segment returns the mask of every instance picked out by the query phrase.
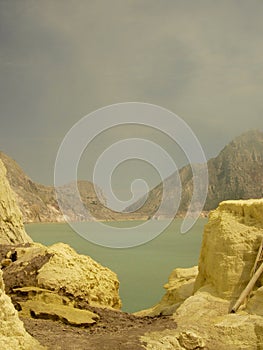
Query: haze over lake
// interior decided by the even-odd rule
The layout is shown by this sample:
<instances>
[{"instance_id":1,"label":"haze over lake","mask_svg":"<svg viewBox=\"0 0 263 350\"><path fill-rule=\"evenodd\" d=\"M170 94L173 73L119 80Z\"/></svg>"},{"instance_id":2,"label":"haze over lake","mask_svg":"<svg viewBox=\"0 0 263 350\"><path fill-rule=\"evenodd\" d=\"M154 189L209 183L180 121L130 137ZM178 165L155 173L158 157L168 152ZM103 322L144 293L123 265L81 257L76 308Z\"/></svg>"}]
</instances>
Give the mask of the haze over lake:
<instances>
[{"instance_id":1,"label":"haze over lake","mask_svg":"<svg viewBox=\"0 0 263 350\"><path fill-rule=\"evenodd\" d=\"M26 225L26 231L31 236L34 241L47 245L53 244L57 242L63 242L68 244L74 248L80 254L88 255L98 262L117 273L120 283L120 294L123 304L122 311L133 312L150 307L159 301L165 291L162 287L167 281L169 275L174 268L179 267L190 267L198 264L198 261L202 238L203 228L207 221L206 219L199 219L192 229L185 234L180 234L180 227L183 219L175 219L163 233L152 241L137 247L125 249L115 249L102 247L91 243L81 237L71 229L68 224L53 223L49 224L30 224ZM125 227L134 225L134 222L114 222L119 227ZM91 222L88 226L91 230L99 227Z\"/></svg>"}]
</instances>

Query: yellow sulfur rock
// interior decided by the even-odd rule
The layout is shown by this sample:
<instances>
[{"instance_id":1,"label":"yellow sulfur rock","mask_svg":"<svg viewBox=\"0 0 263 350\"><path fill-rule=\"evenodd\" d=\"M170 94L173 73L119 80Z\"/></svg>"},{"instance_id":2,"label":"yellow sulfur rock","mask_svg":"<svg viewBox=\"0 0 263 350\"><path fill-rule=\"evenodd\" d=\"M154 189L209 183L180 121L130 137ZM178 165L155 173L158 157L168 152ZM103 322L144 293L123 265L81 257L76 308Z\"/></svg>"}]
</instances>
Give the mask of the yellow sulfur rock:
<instances>
[{"instance_id":1,"label":"yellow sulfur rock","mask_svg":"<svg viewBox=\"0 0 263 350\"><path fill-rule=\"evenodd\" d=\"M27 333L21 320L19 319L18 314L13 305L10 298L5 294L4 289L4 284L2 278L2 272L0 269L0 349L5 350L33 350L44 350L44 348L33 338Z\"/></svg>"},{"instance_id":2,"label":"yellow sulfur rock","mask_svg":"<svg viewBox=\"0 0 263 350\"><path fill-rule=\"evenodd\" d=\"M229 311L251 278L251 273L263 235L263 199L259 200L237 201L223 201L216 210L210 213L209 220L205 228L198 268L199 272L194 285L194 293L183 302L173 313L173 317L177 325L177 329L145 334L142 338L145 344L144 348L148 350L153 349L189 349L224 350L228 349L235 350L263 350L263 292L262 288L263 276L256 284L245 309L245 305L235 314L229 314ZM172 344L173 339L177 340Z\"/></svg>"},{"instance_id":3,"label":"yellow sulfur rock","mask_svg":"<svg viewBox=\"0 0 263 350\"><path fill-rule=\"evenodd\" d=\"M19 209L15 199L15 195L11 189L8 181L6 177L6 169L4 166L2 161L0 159L0 244L12 244L32 242L32 240L25 232L22 219L22 215Z\"/></svg>"}]
</instances>

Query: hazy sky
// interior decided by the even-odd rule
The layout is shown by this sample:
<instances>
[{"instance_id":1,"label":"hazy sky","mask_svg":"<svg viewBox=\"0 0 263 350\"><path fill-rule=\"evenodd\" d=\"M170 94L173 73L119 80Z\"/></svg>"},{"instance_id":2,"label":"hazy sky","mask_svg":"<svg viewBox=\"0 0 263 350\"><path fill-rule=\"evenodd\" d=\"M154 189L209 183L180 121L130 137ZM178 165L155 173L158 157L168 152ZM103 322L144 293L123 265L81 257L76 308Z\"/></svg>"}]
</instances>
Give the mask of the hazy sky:
<instances>
[{"instance_id":1,"label":"hazy sky","mask_svg":"<svg viewBox=\"0 0 263 350\"><path fill-rule=\"evenodd\" d=\"M208 158L215 156L231 139L252 128L262 129L263 103L263 0L180 0L95 0L31 0L0 0L0 110L1 116L0 139L0 149L15 159L33 180L52 185L54 163L58 148L66 132L81 118L96 109L114 103L129 101L140 101L159 105L169 109L185 120L198 137ZM104 141L99 140L92 147L86 161L91 163L102 148L120 135L133 136L133 129L121 131L117 130L109 132ZM174 146L168 139L163 146L172 151ZM154 132L148 129L149 138L154 140ZM135 136L139 135L144 132L136 130Z\"/></svg>"}]
</instances>

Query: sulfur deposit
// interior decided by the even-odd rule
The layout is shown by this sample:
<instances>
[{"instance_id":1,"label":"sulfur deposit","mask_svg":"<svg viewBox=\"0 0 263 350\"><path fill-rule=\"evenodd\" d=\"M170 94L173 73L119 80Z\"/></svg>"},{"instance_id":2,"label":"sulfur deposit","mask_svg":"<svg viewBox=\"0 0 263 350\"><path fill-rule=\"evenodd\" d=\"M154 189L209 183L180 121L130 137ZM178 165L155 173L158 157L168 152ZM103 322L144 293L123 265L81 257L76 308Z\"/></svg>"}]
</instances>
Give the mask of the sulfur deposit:
<instances>
[{"instance_id":1,"label":"sulfur deposit","mask_svg":"<svg viewBox=\"0 0 263 350\"><path fill-rule=\"evenodd\" d=\"M200 259L199 264L199 274L195 286L195 290L205 287L218 296L228 300L232 300L238 297L249 281L251 271L255 261L259 246L263 236L263 200L249 200L245 201L230 201L222 202L217 210L211 212L208 224L206 226L204 233Z\"/></svg>"},{"instance_id":2,"label":"sulfur deposit","mask_svg":"<svg viewBox=\"0 0 263 350\"><path fill-rule=\"evenodd\" d=\"M58 305L65 304L74 307L84 303L86 305L118 309L122 306L119 296L119 282L115 273L86 256L77 254L70 246L62 243L58 243L48 247L35 243L28 246L12 246L10 251L10 246L1 246L2 253L5 257L9 252L16 256L16 260L4 268L3 273L7 293L11 296L15 303L20 305L20 307L28 307L30 303L24 304L25 299L35 303L40 303L43 310L43 302L48 299L47 305L51 303L50 292L64 298L64 301L57 298L53 297L54 309L60 307L62 313L66 311ZM38 310L40 306L35 305L31 312ZM73 314L73 309L67 311ZM46 311L51 308L47 306ZM34 294L38 294L36 299ZM31 302L31 307L33 308L33 303Z\"/></svg>"},{"instance_id":3,"label":"sulfur deposit","mask_svg":"<svg viewBox=\"0 0 263 350\"><path fill-rule=\"evenodd\" d=\"M22 216L16 204L14 195L7 180L5 168L0 159L0 274L0 349L7 350L17 349L22 350L40 349L40 345L25 331L23 324L18 318L18 314L11 302L9 295L16 307L24 317L42 318L62 321L68 324L76 326L88 326L97 322L99 316L87 309L91 306L118 309L122 306L119 296L119 282L115 273L86 256L77 254L72 248L65 244L61 243L48 247L32 242L31 238L25 232L22 221Z\"/></svg>"},{"instance_id":4,"label":"sulfur deposit","mask_svg":"<svg viewBox=\"0 0 263 350\"><path fill-rule=\"evenodd\" d=\"M22 215L16 203L14 194L10 187L9 183L6 177L6 169L4 166L2 161L0 159L0 244L11 244L32 242L31 238L27 235L24 229L22 219Z\"/></svg>"},{"instance_id":5,"label":"sulfur deposit","mask_svg":"<svg viewBox=\"0 0 263 350\"><path fill-rule=\"evenodd\" d=\"M4 289L4 285L2 277L2 272L0 269L0 349L7 350L14 350L12 349L21 350L30 350L34 349L39 350L44 349L39 343L26 332L22 322L18 319L18 314L13 305L10 298L5 294Z\"/></svg>"},{"instance_id":6,"label":"sulfur deposit","mask_svg":"<svg viewBox=\"0 0 263 350\"><path fill-rule=\"evenodd\" d=\"M0 349L7 350L11 350L15 349L20 350L43 349L36 340L31 337L26 331L23 324L19 319L18 314L13 305L10 298L5 293L4 283L2 277L2 271L0 268ZM14 195L6 178L6 171L1 160L0 161L0 244L15 243L24 243L31 242L31 240L24 230L22 222L22 216L15 202ZM1 260L1 264L4 268L12 262L10 254L5 259Z\"/></svg>"},{"instance_id":7,"label":"sulfur deposit","mask_svg":"<svg viewBox=\"0 0 263 350\"><path fill-rule=\"evenodd\" d=\"M235 314L230 314L229 311L251 278L251 273L263 235L263 199L258 200L236 201L223 201L216 210L210 213L209 221L205 228L198 269L199 273L194 283L192 296L186 296L185 301L178 303L175 297L174 311L168 299L167 307L173 311L173 317L177 324L177 330L151 333L142 337L146 349L192 349L223 350L227 349L236 350L254 350L263 349L263 278L258 280L249 298ZM159 305L165 309L165 296ZM172 295L178 295L175 288ZM182 285L178 285L179 292Z\"/></svg>"},{"instance_id":8,"label":"sulfur deposit","mask_svg":"<svg viewBox=\"0 0 263 350\"><path fill-rule=\"evenodd\" d=\"M88 256L80 255L75 252L70 246L62 243L58 243L47 249L48 254L52 254L50 260L45 264L41 268L38 272L37 282L40 287L66 294L75 298L73 299L83 300L87 301L89 304L95 306L110 307L118 309L121 307L121 303L118 292L119 292L119 282L115 273L96 262Z\"/></svg>"}]
</instances>

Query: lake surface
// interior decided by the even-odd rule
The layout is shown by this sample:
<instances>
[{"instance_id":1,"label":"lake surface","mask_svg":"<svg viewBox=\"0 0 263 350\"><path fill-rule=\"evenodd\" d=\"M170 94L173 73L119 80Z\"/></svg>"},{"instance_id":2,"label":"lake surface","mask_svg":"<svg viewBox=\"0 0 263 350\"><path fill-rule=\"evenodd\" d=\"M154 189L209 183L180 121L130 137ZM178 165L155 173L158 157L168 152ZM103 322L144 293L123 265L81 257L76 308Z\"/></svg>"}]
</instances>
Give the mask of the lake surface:
<instances>
[{"instance_id":1,"label":"lake surface","mask_svg":"<svg viewBox=\"0 0 263 350\"><path fill-rule=\"evenodd\" d=\"M159 301L165 292L163 286L167 281L169 275L174 268L179 267L190 267L198 264L198 261L202 238L203 229L208 219L199 219L192 229L185 234L180 234L180 226L183 219L175 219L163 233L153 240L138 247L122 249L115 249L102 247L89 242L74 232L68 224L55 223L45 224L30 224L26 225L26 231L31 236L34 241L47 245L51 245L58 242L63 242L68 244L75 249L78 253L88 255L98 262L117 273L120 283L120 295L123 304L122 311L133 312L150 307ZM119 227L126 227L131 225L131 222L118 222L113 224ZM95 226L92 222L87 225L92 231Z\"/></svg>"}]
</instances>

